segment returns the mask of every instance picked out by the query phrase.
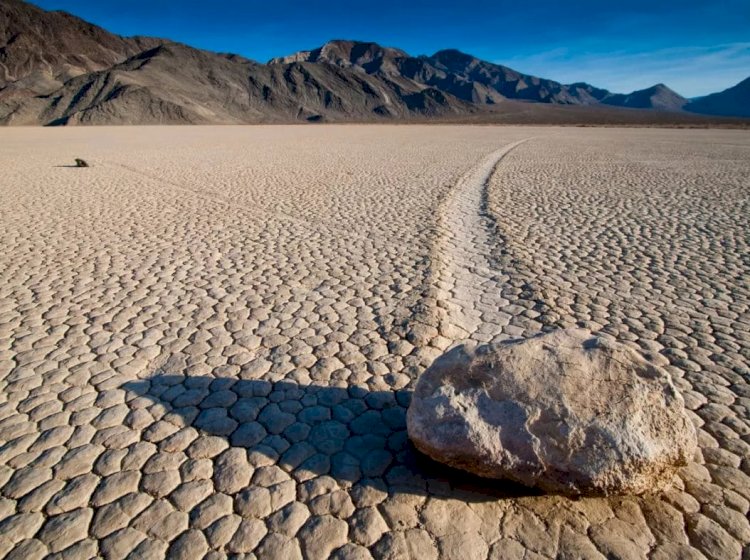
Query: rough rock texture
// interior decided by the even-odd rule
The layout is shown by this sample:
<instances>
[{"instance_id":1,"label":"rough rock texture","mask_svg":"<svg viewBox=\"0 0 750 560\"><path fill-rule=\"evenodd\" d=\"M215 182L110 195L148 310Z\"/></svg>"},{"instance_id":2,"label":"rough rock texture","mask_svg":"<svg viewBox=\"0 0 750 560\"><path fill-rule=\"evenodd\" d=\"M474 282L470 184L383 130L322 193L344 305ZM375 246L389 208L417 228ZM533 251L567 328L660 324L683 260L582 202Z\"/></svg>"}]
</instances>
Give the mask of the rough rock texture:
<instances>
[{"instance_id":1,"label":"rough rock texture","mask_svg":"<svg viewBox=\"0 0 750 560\"><path fill-rule=\"evenodd\" d=\"M83 74L69 80L51 95L42 97L0 99L0 123L20 125L37 123L57 125L74 124L238 124L243 123L335 120L472 114L477 108L446 93L414 84L395 84L376 76L371 76L330 65L295 63L284 65L262 65L240 57L203 51L176 43L166 43L140 53L105 70Z\"/></svg>"},{"instance_id":2,"label":"rough rock texture","mask_svg":"<svg viewBox=\"0 0 750 560\"><path fill-rule=\"evenodd\" d=\"M578 88L571 88L558 82L524 74L507 67L484 61L454 49L442 50L431 56L413 57L399 49L384 47L374 43L343 40L333 40L320 47L309 51L303 51L270 60L270 65L297 62L323 63L344 68L352 68L371 75L381 76L400 84L419 84L435 88L468 102L480 105L493 105L506 99L521 99L546 103L593 105L599 101L589 93Z\"/></svg>"},{"instance_id":3,"label":"rough rock texture","mask_svg":"<svg viewBox=\"0 0 750 560\"><path fill-rule=\"evenodd\" d=\"M143 37L121 37L65 12L59 11L45 11L32 4L18 0L3 0L0 4L0 99L16 95L29 95L48 94L58 89L68 80L79 75L106 69L138 53L162 43L162 39Z\"/></svg>"},{"instance_id":4,"label":"rough rock texture","mask_svg":"<svg viewBox=\"0 0 750 560\"><path fill-rule=\"evenodd\" d=\"M645 360L629 347L593 335L582 329L563 329L519 342L457 347L436 361L419 379L407 416L408 434L419 450L437 460L485 477L510 479L546 490L571 494L593 494L642 493L666 487L678 467L687 464L697 448L695 430L685 412L683 400L665 371Z\"/></svg>"}]
</instances>

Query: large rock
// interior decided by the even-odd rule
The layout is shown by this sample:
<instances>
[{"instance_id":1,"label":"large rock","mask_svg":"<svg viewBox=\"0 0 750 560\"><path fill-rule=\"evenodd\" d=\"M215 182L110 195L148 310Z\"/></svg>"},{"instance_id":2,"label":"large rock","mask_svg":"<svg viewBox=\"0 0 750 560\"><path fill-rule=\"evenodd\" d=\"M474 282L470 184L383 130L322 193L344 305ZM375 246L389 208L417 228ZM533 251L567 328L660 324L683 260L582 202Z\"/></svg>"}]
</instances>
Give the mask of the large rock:
<instances>
[{"instance_id":1,"label":"large rock","mask_svg":"<svg viewBox=\"0 0 750 560\"><path fill-rule=\"evenodd\" d=\"M408 434L419 450L436 460L484 477L512 480L545 490L575 495L601 495L657 491L668 485L676 469L689 461L697 447L695 429L686 414L683 400L664 370L648 362L629 347L593 336L585 330L570 329L553 332L519 342L480 346L459 346L438 359L419 379L407 414Z\"/></svg>"}]
</instances>

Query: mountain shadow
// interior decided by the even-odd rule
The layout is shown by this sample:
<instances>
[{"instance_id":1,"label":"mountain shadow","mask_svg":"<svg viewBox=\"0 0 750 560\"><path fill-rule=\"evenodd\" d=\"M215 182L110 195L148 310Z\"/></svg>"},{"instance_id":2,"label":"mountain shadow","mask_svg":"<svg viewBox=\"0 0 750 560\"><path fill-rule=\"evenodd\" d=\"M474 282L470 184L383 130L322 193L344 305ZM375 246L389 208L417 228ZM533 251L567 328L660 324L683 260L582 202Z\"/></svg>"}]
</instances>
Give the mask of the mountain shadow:
<instances>
[{"instance_id":1,"label":"mountain shadow","mask_svg":"<svg viewBox=\"0 0 750 560\"><path fill-rule=\"evenodd\" d=\"M157 373L153 377L125 383L122 387L127 393L128 406L135 409L158 403L185 426L192 426L201 433L225 438L230 445L262 454L300 483L322 475L330 476L346 487L356 484L376 486L394 493L402 492L445 497L454 497L470 501L486 501L501 498L537 495L536 491L511 482L482 479L437 463L419 453L408 440L405 417L411 394L407 391L369 391L359 387L340 388L298 384L288 381L245 380Z\"/></svg>"}]
</instances>

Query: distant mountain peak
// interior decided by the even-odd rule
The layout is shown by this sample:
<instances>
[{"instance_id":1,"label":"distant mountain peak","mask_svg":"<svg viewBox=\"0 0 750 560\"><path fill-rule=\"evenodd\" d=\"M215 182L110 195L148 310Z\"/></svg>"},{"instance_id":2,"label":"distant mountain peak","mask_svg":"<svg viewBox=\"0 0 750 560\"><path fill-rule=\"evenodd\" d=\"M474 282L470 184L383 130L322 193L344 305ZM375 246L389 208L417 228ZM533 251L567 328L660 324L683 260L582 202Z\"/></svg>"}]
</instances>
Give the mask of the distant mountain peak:
<instances>
[{"instance_id":1,"label":"distant mountain peak","mask_svg":"<svg viewBox=\"0 0 750 560\"><path fill-rule=\"evenodd\" d=\"M472 55L463 52L454 48L440 50L433 54L429 59L451 70L457 69L461 69L465 70L468 67L482 61Z\"/></svg>"},{"instance_id":2,"label":"distant mountain peak","mask_svg":"<svg viewBox=\"0 0 750 560\"><path fill-rule=\"evenodd\" d=\"M602 102L609 105L632 108L656 109L667 111L680 111L687 103L687 99L678 94L663 83L659 83L644 89L634 91L628 94L611 94L603 99Z\"/></svg>"},{"instance_id":3,"label":"distant mountain peak","mask_svg":"<svg viewBox=\"0 0 750 560\"><path fill-rule=\"evenodd\" d=\"M383 46L375 42L346 39L333 39L314 49L301 51L285 56L271 59L268 64L285 64L295 62L326 62L343 66L362 66L377 59L385 59L404 58L410 56L404 51L396 48Z\"/></svg>"},{"instance_id":4,"label":"distant mountain peak","mask_svg":"<svg viewBox=\"0 0 750 560\"><path fill-rule=\"evenodd\" d=\"M476 58L475 57L462 51L458 49L452 48L440 50L434 53L431 58L438 59L472 60Z\"/></svg>"},{"instance_id":5,"label":"distant mountain peak","mask_svg":"<svg viewBox=\"0 0 750 560\"><path fill-rule=\"evenodd\" d=\"M670 92L676 95L679 95L672 89L663 83L661 82L639 91L660 92Z\"/></svg>"},{"instance_id":6,"label":"distant mountain peak","mask_svg":"<svg viewBox=\"0 0 750 560\"><path fill-rule=\"evenodd\" d=\"M400 49L383 45L373 41L353 39L331 39L324 44L323 47L328 46L336 46L352 48L353 47L364 47L375 48L390 51L397 51L404 54L405 56L409 56L405 52Z\"/></svg>"}]
</instances>

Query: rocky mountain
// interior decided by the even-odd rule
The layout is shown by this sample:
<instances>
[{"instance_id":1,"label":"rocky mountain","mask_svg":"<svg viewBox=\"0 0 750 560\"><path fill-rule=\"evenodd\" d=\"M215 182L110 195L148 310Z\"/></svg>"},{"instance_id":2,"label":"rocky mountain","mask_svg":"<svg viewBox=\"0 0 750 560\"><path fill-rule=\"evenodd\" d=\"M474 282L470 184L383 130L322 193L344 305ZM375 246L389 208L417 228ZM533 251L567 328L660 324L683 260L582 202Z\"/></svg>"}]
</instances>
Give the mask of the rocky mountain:
<instances>
[{"instance_id":1,"label":"rocky mountain","mask_svg":"<svg viewBox=\"0 0 750 560\"><path fill-rule=\"evenodd\" d=\"M567 87L578 92L578 95L582 96L586 95L592 98L598 102L612 94L607 90L602 88L598 88L590 84L583 82L579 82L568 85Z\"/></svg>"},{"instance_id":2,"label":"rocky mountain","mask_svg":"<svg viewBox=\"0 0 750 560\"><path fill-rule=\"evenodd\" d=\"M31 98L0 102L0 116L6 124L177 124L221 124L358 119L419 116L447 116L453 114L471 114L476 108L434 88L406 88L378 77L365 75L334 66L302 62L265 66L240 57L216 54L173 43L165 43L134 56L107 69L77 76L52 93Z\"/></svg>"},{"instance_id":3,"label":"rocky mountain","mask_svg":"<svg viewBox=\"0 0 750 560\"><path fill-rule=\"evenodd\" d=\"M623 96L585 83L565 84L533 76L453 50L442 50L430 56L412 56L401 50L367 42L336 40L309 51L303 51L262 64L235 55L219 54L160 39L117 36L65 12L47 12L20 0L0 0L0 124L181 124L441 119L445 121L625 124L655 122L704 123L706 118L678 111L685 100L662 84ZM741 104L743 90L733 93L727 95ZM701 104L689 105L700 112Z\"/></svg>"},{"instance_id":4,"label":"rocky mountain","mask_svg":"<svg viewBox=\"0 0 750 560\"><path fill-rule=\"evenodd\" d=\"M516 100L554 104L591 106L601 104L615 107L669 111L681 111L688 101L662 83L626 94L619 94L584 83L566 84L522 73L501 65L488 62L454 49L442 50L430 56L413 57L399 49L384 47L374 43L345 40L333 40L318 48L270 60L269 65L303 62L331 65L354 70L370 75L380 76L399 83L433 87L474 105L483 106L494 105L507 100Z\"/></svg>"},{"instance_id":5,"label":"rocky mountain","mask_svg":"<svg viewBox=\"0 0 750 560\"><path fill-rule=\"evenodd\" d=\"M740 82L740 83L721 92L711 94L701 98L693 100L685 107L687 111L698 113L715 115L750 117L750 77Z\"/></svg>"},{"instance_id":6,"label":"rocky mountain","mask_svg":"<svg viewBox=\"0 0 750 560\"><path fill-rule=\"evenodd\" d=\"M480 84L504 98L552 103L589 105L597 101L585 91L569 87L558 82L521 73L507 67L484 61L454 49L440 51L424 59L440 70L458 77L461 82ZM486 102L493 103L489 98Z\"/></svg>"},{"instance_id":7,"label":"rocky mountain","mask_svg":"<svg viewBox=\"0 0 750 560\"><path fill-rule=\"evenodd\" d=\"M269 60L270 65L287 63L291 61L304 61L332 65L385 79L399 84L403 87L420 90L426 87L433 87L472 104L494 103L503 100L502 96L478 83L475 84L450 72L437 68L424 57L412 57L403 51L395 48L383 47L375 43L343 40L335 40L311 51L302 51L286 57Z\"/></svg>"},{"instance_id":8,"label":"rocky mountain","mask_svg":"<svg viewBox=\"0 0 750 560\"><path fill-rule=\"evenodd\" d=\"M584 88L576 88L556 82L520 73L507 67L487 62L453 49L440 51L430 56L413 57L401 50L368 43L345 40L333 40L314 50L303 51L269 61L271 65L299 61L329 64L399 81L407 80L415 84L437 88L467 102L482 105L492 105L507 99L515 99L548 103L579 104L585 105L597 103L597 99Z\"/></svg>"},{"instance_id":9,"label":"rocky mountain","mask_svg":"<svg viewBox=\"0 0 750 560\"><path fill-rule=\"evenodd\" d=\"M687 99L681 96L669 88L665 85L660 83L649 88L635 91L629 94L609 94L600 99L601 102L610 105L622 107L651 109L655 109L667 111L679 111L686 105Z\"/></svg>"},{"instance_id":10,"label":"rocky mountain","mask_svg":"<svg viewBox=\"0 0 750 560\"><path fill-rule=\"evenodd\" d=\"M123 38L65 12L48 12L20 0L1 0L0 5L0 95L23 95L29 92L36 94L50 93L63 85L69 79L82 74L105 69L131 56L160 44L163 40L143 37Z\"/></svg>"},{"instance_id":11,"label":"rocky mountain","mask_svg":"<svg viewBox=\"0 0 750 560\"><path fill-rule=\"evenodd\" d=\"M375 43L343 40L333 40L316 49L309 51L301 51L288 56L271 59L268 64L284 64L296 62L325 62L346 68L351 67L361 68L368 73L375 73L379 70L386 68L396 60L409 57L407 53L399 49L381 46Z\"/></svg>"}]
</instances>

